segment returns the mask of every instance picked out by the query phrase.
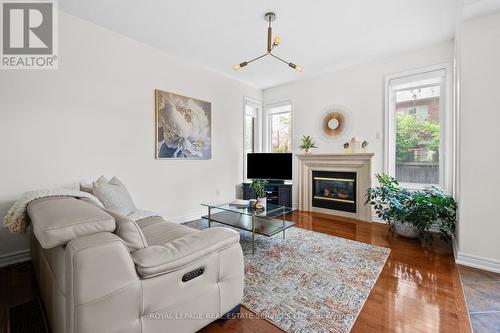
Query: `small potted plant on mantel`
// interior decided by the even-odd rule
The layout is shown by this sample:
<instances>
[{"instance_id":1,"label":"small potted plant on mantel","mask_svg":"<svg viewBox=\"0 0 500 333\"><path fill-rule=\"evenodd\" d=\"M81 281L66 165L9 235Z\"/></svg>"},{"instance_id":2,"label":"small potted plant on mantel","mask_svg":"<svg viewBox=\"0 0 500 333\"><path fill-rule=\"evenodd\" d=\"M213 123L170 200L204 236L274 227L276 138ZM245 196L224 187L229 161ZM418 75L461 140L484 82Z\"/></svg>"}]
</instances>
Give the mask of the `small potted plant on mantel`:
<instances>
[{"instance_id":1,"label":"small potted plant on mantel","mask_svg":"<svg viewBox=\"0 0 500 333\"><path fill-rule=\"evenodd\" d=\"M266 190L266 185L268 184L267 180L261 179L254 179L251 184L250 186L254 191L256 193L257 199L257 205L262 208L265 209L267 205Z\"/></svg>"},{"instance_id":2,"label":"small potted plant on mantel","mask_svg":"<svg viewBox=\"0 0 500 333\"><path fill-rule=\"evenodd\" d=\"M446 195L442 190L436 187L430 187L420 190L409 190L399 185L398 181L394 178L384 174L376 174L380 186L368 189L366 196L366 204L370 203L374 208L378 217L390 225L392 230L399 235L409 238L416 238L420 237L425 241L432 240L431 231L438 231L442 240L450 241L455 232L455 227L457 204L455 200L450 196Z\"/></svg>"},{"instance_id":3,"label":"small potted plant on mantel","mask_svg":"<svg viewBox=\"0 0 500 333\"><path fill-rule=\"evenodd\" d=\"M317 148L316 144L313 140L311 136L308 135L308 136L303 135L302 140L301 138L302 142L300 146L299 145L300 150L304 150L306 155L310 155L312 151L313 148Z\"/></svg>"}]
</instances>

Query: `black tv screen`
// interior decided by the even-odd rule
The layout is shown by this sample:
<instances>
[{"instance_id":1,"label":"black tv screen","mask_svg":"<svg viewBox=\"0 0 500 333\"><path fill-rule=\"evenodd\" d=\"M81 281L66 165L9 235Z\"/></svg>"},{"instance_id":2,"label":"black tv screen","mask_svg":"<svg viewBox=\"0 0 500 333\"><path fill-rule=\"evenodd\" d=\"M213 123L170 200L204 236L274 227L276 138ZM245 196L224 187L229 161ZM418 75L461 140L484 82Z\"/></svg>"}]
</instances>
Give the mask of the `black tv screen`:
<instances>
[{"instance_id":1,"label":"black tv screen","mask_svg":"<svg viewBox=\"0 0 500 333\"><path fill-rule=\"evenodd\" d=\"M287 180L292 180L292 153L249 153L247 156L247 179Z\"/></svg>"}]
</instances>

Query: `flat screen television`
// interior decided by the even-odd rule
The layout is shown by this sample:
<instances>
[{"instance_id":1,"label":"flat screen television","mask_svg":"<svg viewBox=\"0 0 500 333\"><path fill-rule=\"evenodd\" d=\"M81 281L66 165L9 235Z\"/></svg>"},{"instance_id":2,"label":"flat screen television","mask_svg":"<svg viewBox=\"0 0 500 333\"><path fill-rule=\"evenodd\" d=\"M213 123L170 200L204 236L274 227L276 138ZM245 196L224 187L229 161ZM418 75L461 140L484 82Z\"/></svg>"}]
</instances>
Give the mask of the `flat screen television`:
<instances>
[{"instance_id":1,"label":"flat screen television","mask_svg":"<svg viewBox=\"0 0 500 333\"><path fill-rule=\"evenodd\" d=\"M249 153L247 156L247 179L284 180L292 180L292 153Z\"/></svg>"}]
</instances>

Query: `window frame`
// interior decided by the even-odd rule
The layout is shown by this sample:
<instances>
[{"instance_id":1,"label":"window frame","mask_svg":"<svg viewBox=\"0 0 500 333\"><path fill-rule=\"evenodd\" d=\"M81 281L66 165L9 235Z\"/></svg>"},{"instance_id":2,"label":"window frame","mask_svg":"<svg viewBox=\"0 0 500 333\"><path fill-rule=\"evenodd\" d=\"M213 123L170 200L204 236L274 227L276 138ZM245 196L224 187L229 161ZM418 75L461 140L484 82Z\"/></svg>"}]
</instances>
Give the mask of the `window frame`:
<instances>
[{"instance_id":1,"label":"window frame","mask_svg":"<svg viewBox=\"0 0 500 333\"><path fill-rule=\"evenodd\" d=\"M261 141L262 133L262 115L263 105L262 101L245 96L243 102L243 118L242 122L243 130L243 138L242 142L243 152L243 180L247 180L246 173L246 155L247 153L245 149L245 135L247 110L247 106L255 107L256 111L256 115L254 117L253 148L253 152L262 152L262 139Z\"/></svg>"},{"instance_id":2,"label":"window frame","mask_svg":"<svg viewBox=\"0 0 500 333\"><path fill-rule=\"evenodd\" d=\"M291 117L290 130L290 136L291 154L294 150L294 140L293 131L294 125L293 106L291 100L284 100L286 101L275 102L266 104L264 109L263 130L263 136L264 146L263 144L264 151L270 153L271 151L271 146L272 142L271 137L271 125L270 118L274 115L286 113L290 113ZM272 111L272 110L285 105L290 105L290 111Z\"/></svg>"},{"instance_id":3,"label":"window frame","mask_svg":"<svg viewBox=\"0 0 500 333\"><path fill-rule=\"evenodd\" d=\"M444 77L441 84L440 103L440 141L439 164L440 162L439 174L440 184L434 184L401 183L405 188L418 190L433 185L439 187L449 194L453 193L453 180L454 142L455 122L453 108L453 77L452 64L448 62L413 70L386 75L384 79L385 83L384 96L384 172L389 175L395 177L396 127L396 114L391 99L393 91L391 88L391 81L397 79L414 76L440 71L444 71Z\"/></svg>"}]
</instances>

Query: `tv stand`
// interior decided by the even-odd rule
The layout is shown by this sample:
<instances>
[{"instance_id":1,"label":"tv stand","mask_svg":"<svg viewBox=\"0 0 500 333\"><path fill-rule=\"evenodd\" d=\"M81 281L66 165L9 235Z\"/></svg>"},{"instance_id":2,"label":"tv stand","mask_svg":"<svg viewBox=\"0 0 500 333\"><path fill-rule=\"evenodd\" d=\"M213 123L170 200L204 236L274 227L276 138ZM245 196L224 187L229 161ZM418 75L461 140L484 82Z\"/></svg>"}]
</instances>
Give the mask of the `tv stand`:
<instances>
[{"instance_id":1,"label":"tv stand","mask_svg":"<svg viewBox=\"0 0 500 333\"><path fill-rule=\"evenodd\" d=\"M285 184L285 181L283 180L269 180L268 183L270 185L281 185Z\"/></svg>"},{"instance_id":2,"label":"tv stand","mask_svg":"<svg viewBox=\"0 0 500 333\"><path fill-rule=\"evenodd\" d=\"M271 181L266 186L267 198L267 202L270 204L289 207L292 207L292 183L281 181ZM243 199L246 200L255 199L256 197L255 192L251 189L250 184L252 183L242 183L243 191Z\"/></svg>"}]
</instances>

